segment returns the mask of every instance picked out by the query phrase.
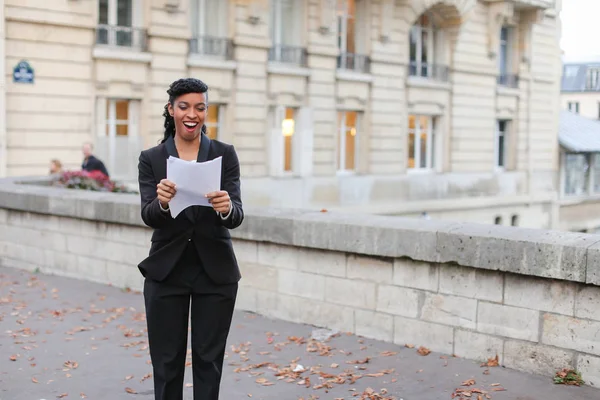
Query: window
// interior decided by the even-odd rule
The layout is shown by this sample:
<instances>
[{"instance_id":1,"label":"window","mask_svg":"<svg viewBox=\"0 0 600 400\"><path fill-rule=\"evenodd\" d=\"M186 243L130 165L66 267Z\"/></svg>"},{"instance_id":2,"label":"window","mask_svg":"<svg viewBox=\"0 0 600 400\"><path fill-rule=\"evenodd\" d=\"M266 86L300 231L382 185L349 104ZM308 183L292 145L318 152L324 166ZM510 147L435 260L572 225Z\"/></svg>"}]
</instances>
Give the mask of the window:
<instances>
[{"instance_id":1,"label":"window","mask_svg":"<svg viewBox=\"0 0 600 400\"><path fill-rule=\"evenodd\" d=\"M515 214L511 216L511 226L518 226L519 224L519 216Z\"/></svg>"},{"instance_id":2,"label":"window","mask_svg":"<svg viewBox=\"0 0 600 400\"><path fill-rule=\"evenodd\" d=\"M302 19L297 16L301 14L300 7L302 3L298 0L271 0L271 11L270 32L273 45L269 55L269 60L273 61L299 64L304 66L306 63L306 52L304 48L300 47L298 41L301 34L301 28L300 24Z\"/></svg>"},{"instance_id":3,"label":"window","mask_svg":"<svg viewBox=\"0 0 600 400\"><path fill-rule=\"evenodd\" d=\"M579 114L579 102L568 102L568 110L575 113L575 114Z\"/></svg>"},{"instance_id":4,"label":"window","mask_svg":"<svg viewBox=\"0 0 600 400\"><path fill-rule=\"evenodd\" d=\"M600 76L600 68L596 67L592 68L588 68L586 72L586 90L599 90Z\"/></svg>"},{"instance_id":5,"label":"window","mask_svg":"<svg viewBox=\"0 0 600 400\"><path fill-rule=\"evenodd\" d=\"M501 85L511 87L518 87L518 79L514 72L512 65L512 54L513 50L512 41L513 28L506 26L502 26L500 33L500 45L498 59L499 67L498 84Z\"/></svg>"},{"instance_id":6,"label":"window","mask_svg":"<svg viewBox=\"0 0 600 400\"><path fill-rule=\"evenodd\" d=\"M410 31L410 75L415 76L428 77L432 77L433 73L432 67L434 62L435 30L432 20L428 15L424 14L419 19L412 27Z\"/></svg>"},{"instance_id":7,"label":"window","mask_svg":"<svg viewBox=\"0 0 600 400\"><path fill-rule=\"evenodd\" d=\"M205 121L206 131L206 135L211 139L219 139L219 132L221 124L221 121L223 106L216 104L212 104L208 107Z\"/></svg>"},{"instance_id":8,"label":"window","mask_svg":"<svg viewBox=\"0 0 600 400\"><path fill-rule=\"evenodd\" d=\"M593 156L593 163L592 161L593 168L592 172L593 176L593 191L596 195L600 193L600 153L595 153Z\"/></svg>"},{"instance_id":9,"label":"window","mask_svg":"<svg viewBox=\"0 0 600 400\"><path fill-rule=\"evenodd\" d=\"M495 166L498 168L506 168L506 157L507 137L508 133L509 121L505 120L498 120L496 125L495 144Z\"/></svg>"},{"instance_id":10,"label":"window","mask_svg":"<svg viewBox=\"0 0 600 400\"><path fill-rule=\"evenodd\" d=\"M338 68L347 69L363 72L369 72L369 60L367 56L359 53L364 52L366 47L364 30L362 17L363 17L362 9L365 0L337 0L338 47L340 51L340 55L338 59Z\"/></svg>"},{"instance_id":11,"label":"window","mask_svg":"<svg viewBox=\"0 0 600 400\"><path fill-rule=\"evenodd\" d=\"M97 44L113 46L143 48L145 45L145 33L142 29L138 28L139 24L140 10L141 3L137 0L99 0L98 26L97 35Z\"/></svg>"},{"instance_id":12,"label":"window","mask_svg":"<svg viewBox=\"0 0 600 400\"><path fill-rule=\"evenodd\" d=\"M191 2L192 8L191 12L192 18L192 38L190 41L190 53L219 56L229 59L233 56L233 47L231 41L227 38L228 34L227 25L227 14L228 0L194 0Z\"/></svg>"},{"instance_id":13,"label":"window","mask_svg":"<svg viewBox=\"0 0 600 400\"><path fill-rule=\"evenodd\" d=\"M136 100L99 98L97 102L97 117L98 135L96 148L98 155L104 162L110 174L117 179L133 179L137 173L136 156L142 149L142 143L138 133L138 125L140 113L140 102Z\"/></svg>"},{"instance_id":14,"label":"window","mask_svg":"<svg viewBox=\"0 0 600 400\"><path fill-rule=\"evenodd\" d=\"M432 169L435 165L435 119L430 116L425 116L409 115L409 122L408 159L408 169Z\"/></svg>"},{"instance_id":15,"label":"window","mask_svg":"<svg viewBox=\"0 0 600 400\"><path fill-rule=\"evenodd\" d=\"M313 113L310 107L298 107L276 106L270 110L270 117L271 135L268 142L270 160L269 165L271 176L308 176L312 175L313 159Z\"/></svg>"},{"instance_id":16,"label":"window","mask_svg":"<svg viewBox=\"0 0 600 400\"><path fill-rule=\"evenodd\" d=\"M495 225L502 225L502 217L500 216L496 216L494 222Z\"/></svg>"},{"instance_id":17,"label":"window","mask_svg":"<svg viewBox=\"0 0 600 400\"><path fill-rule=\"evenodd\" d=\"M589 156L586 154L576 154L568 153L564 155L565 179L565 184L564 191L566 195L583 195L588 193L590 168Z\"/></svg>"},{"instance_id":18,"label":"window","mask_svg":"<svg viewBox=\"0 0 600 400\"><path fill-rule=\"evenodd\" d=\"M339 137L339 159L338 170L343 171L355 171L357 166L357 139L359 124L359 113L355 111L342 111L338 113Z\"/></svg>"}]
</instances>

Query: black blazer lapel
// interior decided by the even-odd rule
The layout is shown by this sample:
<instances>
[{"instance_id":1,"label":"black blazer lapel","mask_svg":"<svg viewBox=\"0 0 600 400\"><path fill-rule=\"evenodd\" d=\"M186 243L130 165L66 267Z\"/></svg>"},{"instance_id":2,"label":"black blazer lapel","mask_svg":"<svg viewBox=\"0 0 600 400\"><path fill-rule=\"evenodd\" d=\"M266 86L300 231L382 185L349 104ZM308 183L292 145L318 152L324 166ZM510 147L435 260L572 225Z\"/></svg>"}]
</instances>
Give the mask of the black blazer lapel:
<instances>
[{"instance_id":1,"label":"black blazer lapel","mask_svg":"<svg viewBox=\"0 0 600 400\"><path fill-rule=\"evenodd\" d=\"M204 133L205 129L204 125L201 134L201 141L197 159L198 162L204 162L208 161L209 152L211 143L211 139Z\"/></svg>"}]
</instances>

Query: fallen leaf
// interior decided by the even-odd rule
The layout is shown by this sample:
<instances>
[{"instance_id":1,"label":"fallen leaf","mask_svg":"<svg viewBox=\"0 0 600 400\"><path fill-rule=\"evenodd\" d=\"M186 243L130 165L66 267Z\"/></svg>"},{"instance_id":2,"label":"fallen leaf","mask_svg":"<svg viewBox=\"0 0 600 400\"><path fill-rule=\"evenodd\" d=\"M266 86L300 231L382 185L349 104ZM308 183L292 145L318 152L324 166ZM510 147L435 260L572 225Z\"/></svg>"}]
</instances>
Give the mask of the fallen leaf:
<instances>
[{"instance_id":1,"label":"fallen leaf","mask_svg":"<svg viewBox=\"0 0 600 400\"><path fill-rule=\"evenodd\" d=\"M256 383L258 383L264 386L270 386L275 384L271 382L266 378L258 378L256 381Z\"/></svg>"},{"instance_id":2,"label":"fallen leaf","mask_svg":"<svg viewBox=\"0 0 600 400\"><path fill-rule=\"evenodd\" d=\"M192 388L193 386L193 384L191 383L186 383L185 386L187 388Z\"/></svg>"},{"instance_id":3,"label":"fallen leaf","mask_svg":"<svg viewBox=\"0 0 600 400\"><path fill-rule=\"evenodd\" d=\"M423 356L425 356L431 353L431 352L428 348L421 346L417 351L417 353Z\"/></svg>"},{"instance_id":4,"label":"fallen leaf","mask_svg":"<svg viewBox=\"0 0 600 400\"><path fill-rule=\"evenodd\" d=\"M63 398L68 396L68 393L64 393L57 395L57 398Z\"/></svg>"},{"instance_id":5,"label":"fallen leaf","mask_svg":"<svg viewBox=\"0 0 600 400\"><path fill-rule=\"evenodd\" d=\"M83 393L80 393L80 397L83 399L87 398L88 397L84 394L86 393L81 392Z\"/></svg>"},{"instance_id":6,"label":"fallen leaf","mask_svg":"<svg viewBox=\"0 0 600 400\"><path fill-rule=\"evenodd\" d=\"M410 348L411 349L415 347L413 344L405 344L406 349L407 348Z\"/></svg>"},{"instance_id":7,"label":"fallen leaf","mask_svg":"<svg viewBox=\"0 0 600 400\"><path fill-rule=\"evenodd\" d=\"M462 386L471 386L475 384L477 382L473 379L470 379L461 383Z\"/></svg>"},{"instance_id":8,"label":"fallen leaf","mask_svg":"<svg viewBox=\"0 0 600 400\"><path fill-rule=\"evenodd\" d=\"M16 356L18 355L12 355L8 358L12 361L16 361L18 357Z\"/></svg>"},{"instance_id":9,"label":"fallen leaf","mask_svg":"<svg viewBox=\"0 0 600 400\"><path fill-rule=\"evenodd\" d=\"M135 376L133 375L129 375L125 377L125 380L130 380Z\"/></svg>"},{"instance_id":10,"label":"fallen leaf","mask_svg":"<svg viewBox=\"0 0 600 400\"><path fill-rule=\"evenodd\" d=\"M31 379L33 383L38 383L38 380L34 377L31 378Z\"/></svg>"},{"instance_id":11,"label":"fallen leaf","mask_svg":"<svg viewBox=\"0 0 600 400\"><path fill-rule=\"evenodd\" d=\"M494 356L496 357L490 358L485 363L481 364L481 367L498 367L499 365L499 357L498 355Z\"/></svg>"},{"instance_id":12,"label":"fallen leaf","mask_svg":"<svg viewBox=\"0 0 600 400\"><path fill-rule=\"evenodd\" d=\"M137 390L136 392L134 389L127 387L126 386L125 390L127 393L132 394L137 394Z\"/></svg>"},{"instance_id":13,"label":"fallen leaf","mask_svg":"<svg viewBox=\"0 0 600 400\"><path fill-rule=\"evenodd\" d=\"M392 351L383 351L385 352L381 352L380 355L384 357L397 355L399 353Z\"/></svg>"}]
</instances>

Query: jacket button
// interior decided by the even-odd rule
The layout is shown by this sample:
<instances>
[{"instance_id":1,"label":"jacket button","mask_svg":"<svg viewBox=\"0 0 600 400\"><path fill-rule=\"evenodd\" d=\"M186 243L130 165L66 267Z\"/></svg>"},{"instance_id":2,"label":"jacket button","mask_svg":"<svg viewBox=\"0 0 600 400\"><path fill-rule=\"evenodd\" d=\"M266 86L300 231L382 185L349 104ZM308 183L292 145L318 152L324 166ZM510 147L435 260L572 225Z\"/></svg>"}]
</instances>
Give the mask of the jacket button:
<instances>
[{"instance_id":1,"label":"jacket button","mask_svg":"<svg viewBox=\"0 0 600 400\"><path fill-rule=\"evenodd\" d=\"M188 241L191 241L193 239L189 238Z\"/></svg>"}]
</instances>

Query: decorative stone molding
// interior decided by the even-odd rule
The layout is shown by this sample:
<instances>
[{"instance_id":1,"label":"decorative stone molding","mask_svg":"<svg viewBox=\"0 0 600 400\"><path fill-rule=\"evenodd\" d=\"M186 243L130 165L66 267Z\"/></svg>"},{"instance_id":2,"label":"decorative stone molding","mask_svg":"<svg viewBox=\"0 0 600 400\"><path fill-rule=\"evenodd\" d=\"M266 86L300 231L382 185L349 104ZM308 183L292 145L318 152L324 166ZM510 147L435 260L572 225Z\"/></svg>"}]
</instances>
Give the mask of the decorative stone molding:
<instances>
[{"instance_id":1,"label":"decorative stone molding","mask_svg":"<svg viewBox=\"0 0 600 400\"><path fill-rule=\"evenodd\" d=\"M531 61L533 34L533 29L534 25L542 23L545 17L545 11L542 9L533 9L520 12L519 21L521 26L520 47L522 56L521 61L529 66Z\"/></svg>"},{"instance_id":2,"label":"decorative stone molding","mask_svg":"<svg viewBox=\"0 0 600 400\"><path fill-rule=\"evenodd\" d=\"M164 8L165 8L168 13L173 13L177 12L180 6L180 0L165 0Z\"/></svg>"},{"instance_id":3,"label":"decorative stone molding","mask_svg":"<svg viewBox=\"0 0 600 400\"><path fill-rule=\"evenodd\" d=\"M144 91L145 85L140 83L133 83L132 81L131 86L131 90L137 92L142 92Z\"/></svg>"},{"instance_id":4,"label":"decorative stone molding","mask_svg":"<svg viewBox=\"0 0 600 400\"><path fill-rule=\"evenodd\" d=\"M260 23L264 18L264 14L265 16L268 11L269 0L237 0L239 4L245 5L246 9L246 19L248 23L252 25L256 25Z\"/></svg>"},{"instance_id":5,"label":"decorative stone molding","mask_svg":"<svg viewBox=\"0 0 600 400\"><path fill-rule=\"evenodd\" d=\"M466 18L467 14L474 8L478 0L400 0L395 3L400 5L409 6L415 12L414 19L415 20L426 11L434 9L436 13L443 17L445 19L453 20Z\"/></svg>"},{"instance_id":6,"label":"decorative stone molding","mask_svg":"<svg viewBox=\"0 0 600 400\"><path fill-rule=\"evenodd\" d=\"M103 81L96 81L96 82L95 86L97 90L107 90L109 87L109 82Z\"/></svg>"},{"instance_id":7,"label":"decorative stone molding","mask_svg":"<svg viewBox=\"0 0 600 400\"><path fill-rule=\"evenodd\" d=\"M504 2L499 2L488 5L488 54L491 59L496 58L500 42L500 31L503 24L513 20L514 16L514 7L512 3Z\"/></svg>"}]
</instances>

